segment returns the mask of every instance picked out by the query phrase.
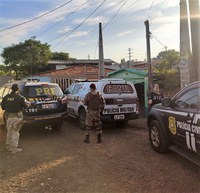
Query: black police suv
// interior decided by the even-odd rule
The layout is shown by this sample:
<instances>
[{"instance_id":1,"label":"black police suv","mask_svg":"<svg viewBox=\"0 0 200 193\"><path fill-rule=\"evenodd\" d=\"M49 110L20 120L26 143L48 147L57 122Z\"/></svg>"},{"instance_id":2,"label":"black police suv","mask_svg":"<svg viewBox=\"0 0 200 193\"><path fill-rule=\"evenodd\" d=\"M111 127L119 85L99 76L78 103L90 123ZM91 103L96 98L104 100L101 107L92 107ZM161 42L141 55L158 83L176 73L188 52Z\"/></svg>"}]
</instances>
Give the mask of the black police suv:
<instances>
[{"instance_id":1,"label":"black police suv","mask_svg":"<svg viewBox=\"0 0 200 193\"><path fill-rule=\"evenodd\" d=\"M200 80L185 87L180 91L172 98L164 98L161 104L154 105L151 109L148 115L147 122L149 130L149 138L151 145L156 152L162 153L166 152L170 149L180 154L191 161L200 166Z\"/></svg>"},{"instance_id":2,"label":"black police suv","mask_svg":"<svg viewBox=\"0 0 200 193\"><path fill-rule=\"evenodd\" d=\"M23 81L16 81L8 83L0 87L0 101L1 103L3 97L7 94L11 92L11 86L15 83L19 85L20 91L23 96L31 103L30 107L28 107L23 110L24 118L24 126L33 125L39 125L49 129L60 129L67 112L67 103L66 98L63 93L61 89L56 83L40 82L37 80L27 80ZM0 125L4 125L4 112L0 107Z\"/></svg>"}]
</instances>

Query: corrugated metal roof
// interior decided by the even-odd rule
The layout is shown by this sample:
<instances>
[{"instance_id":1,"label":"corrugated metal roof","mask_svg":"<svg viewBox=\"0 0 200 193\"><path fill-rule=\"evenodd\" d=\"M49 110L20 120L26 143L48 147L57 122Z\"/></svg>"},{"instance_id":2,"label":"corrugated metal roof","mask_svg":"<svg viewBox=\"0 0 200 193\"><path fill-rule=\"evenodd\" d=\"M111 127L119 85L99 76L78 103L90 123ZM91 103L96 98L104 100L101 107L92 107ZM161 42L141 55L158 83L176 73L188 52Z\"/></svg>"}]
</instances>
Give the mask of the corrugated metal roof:
<instances>
[{"instance_id":1,"label":"corrugated metal roof","mask_svg":"<svg viewBox=\"0 0 200 193\"><path fill-rule=\"evenodd\" d=\"M143 70L139 70L130 68L122 68L113 72L108 73L108 75L110 75L121 72L122 71L127 71L133 73L142 75L146 76L148 73Z\"/></svg>"},{"instance_id":2,"label":"corrugated metal roof","mask_svg":"<svg viewBox=\"0 0 200 193\"><path fill-rule=\"evenodd\" d=\"M75 60L50 60L49 59L48 64L59 64L68 65L66 64L70 65L71 63L71 65L78 64L97 64L99 63L99 59L88 59L90 60L86 59L77 59ZM116 62L110 59L104 59L104 63L116 63Z\"/></svg>"}]
</instances>

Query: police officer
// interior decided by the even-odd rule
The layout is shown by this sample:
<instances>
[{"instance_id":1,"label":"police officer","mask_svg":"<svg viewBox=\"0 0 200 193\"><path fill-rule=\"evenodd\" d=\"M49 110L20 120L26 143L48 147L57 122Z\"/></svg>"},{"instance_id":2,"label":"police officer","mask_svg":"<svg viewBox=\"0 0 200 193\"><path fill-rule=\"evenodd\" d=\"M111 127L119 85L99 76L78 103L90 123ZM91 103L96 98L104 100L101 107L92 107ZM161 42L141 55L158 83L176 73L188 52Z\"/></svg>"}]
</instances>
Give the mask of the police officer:
<instances>
[{"instance_id":1,"label":"police officer","mask_svg":"<svg viewBox=\"0 0 200 193\"><path fill-rule=\"evenodd\" d=\"M87 113L85 122L86 126L86 137L84 141L85 143L89 143L89 139L90 131L92 127L96 127L97 141L97 143L102 143L102 124L100 118L100 116L103 111L105 105L105 101L102 95L98 94L100 93L96 91L96 86L93 82L90 86L90 92L85 96L84 103L87 107Z\"/></svg>"},{"instance_id":2,"label":"police officer","mask_svg":"<svg viewBox=\"0 0 200 193\"><path fill-rule=\"evenodd\" d=\"M2 109L5 110L5 118L7 131L6 142L6 149L13 154L17 153L22 152L22 149L18 148L19 136L19 132L21 129L23 125L23 116L22 109L28 105L28 106L31 105L27 103L24 97L19 94L19 88L17 84L13 84L11 88L12 90L12 92L4 97L2 101Z\"/></svg>"},{"instance_id":3,"label":"police officer","mask_svg":"<svg viewBox=\"0 0 200 193\"><path fill-rule=\"evenodd\" d=\"M148 101L148 103L150 107L150 108L154 105L160 103L161 103L162 98L164 97L163 94L160 93L159 85L157 84L153 84L153 86L152 93L150 93Z\"/></svg>"}]
</instances>

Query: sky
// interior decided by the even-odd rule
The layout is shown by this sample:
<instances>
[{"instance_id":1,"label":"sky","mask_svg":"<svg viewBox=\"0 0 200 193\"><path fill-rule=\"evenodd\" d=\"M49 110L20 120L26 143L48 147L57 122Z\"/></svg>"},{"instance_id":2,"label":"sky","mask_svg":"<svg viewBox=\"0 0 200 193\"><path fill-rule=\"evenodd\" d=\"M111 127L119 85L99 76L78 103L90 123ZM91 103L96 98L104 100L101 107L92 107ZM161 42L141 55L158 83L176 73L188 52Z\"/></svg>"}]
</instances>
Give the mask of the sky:
<instances>
[{"instance_id":1,"label":"sky","mask_svg":"<svg viewBox=\"0 0 200 193\"><path fill-rule=\"evenodd\" d=\"M131 60L143 61L147 58L146 53L146 31L144 22L149 19L149 27L151 34L150 44L151 46L151 56L156 57L160 51L167 49L174 49L179 51L180 31L180 15L179 0L0 0L0 55L4 48L27 40L33 37L40 42L49 44L51 52L68 52L70 57L78 59L98 59L99 55L98 47L99 37L99 23L102 24L104 58L113 60L120 63L121 59L128 61L130 56Z\"/></svg>"}]
</instances>

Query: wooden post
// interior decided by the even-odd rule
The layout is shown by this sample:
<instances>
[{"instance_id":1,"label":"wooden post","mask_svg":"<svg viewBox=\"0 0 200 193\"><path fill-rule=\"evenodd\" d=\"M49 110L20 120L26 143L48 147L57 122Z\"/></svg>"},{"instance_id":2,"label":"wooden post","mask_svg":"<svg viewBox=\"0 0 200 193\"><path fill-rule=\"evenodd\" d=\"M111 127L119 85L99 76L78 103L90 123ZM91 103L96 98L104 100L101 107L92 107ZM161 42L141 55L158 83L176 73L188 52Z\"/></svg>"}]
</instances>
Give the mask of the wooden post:
<instances>
[{"instance_id":1,"label":"wooden post","mask_svg":"<svg viewBox=\"0 0 200 193\"><path fill-rule=\"evenodd\" d=\"M143 23L145 23L146 29L146 39L147 53L147 57L148 73L148 95L152 90L152 85L153 81L152 79L151 64L151 55L150 40L150 36L149 25L149 21L147 20Z\"/></svg>"},{"instance_id":2,"label":"wooden post","mask_svg":"<svg viewBox=\"0 0 200 193\"><path fill-rule=\"evenodd\" d=\"M102 27L100 22L99 25L99 79L101 79L105 77L104 66L104 61L103 46L103 42L102 31Z\"/></svg>"}]
</instances>

